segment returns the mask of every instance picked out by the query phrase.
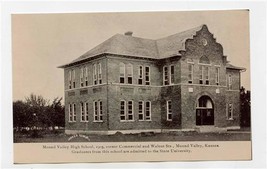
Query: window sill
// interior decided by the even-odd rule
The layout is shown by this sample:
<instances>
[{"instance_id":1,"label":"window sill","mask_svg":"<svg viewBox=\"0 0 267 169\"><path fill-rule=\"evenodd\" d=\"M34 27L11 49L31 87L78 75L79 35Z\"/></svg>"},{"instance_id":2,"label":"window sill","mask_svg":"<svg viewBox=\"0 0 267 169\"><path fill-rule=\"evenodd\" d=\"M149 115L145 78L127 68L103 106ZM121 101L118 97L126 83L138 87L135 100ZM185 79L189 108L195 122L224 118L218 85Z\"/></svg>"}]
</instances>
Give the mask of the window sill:
<instances>
[{"instance_id":1,"label":"window sill","mask_svg":"<svg viewBox=\"0 0 267 169\"><path fill-rule=\"evenodd\" d=\"M120 120L120 122L134 122L136 120Z\"/></svg>"},{"instance_id":2,"label":"window sill","mask_svg":"<svg viewBox=\"0 0 267 169\"><path fill-rule=\"evenodd\" d=\"M230 118L225 120L231 121L235 120L233 119L235 118Z\"/></svg>"},{"instance_id":3,"label":"window sill","mask_svg":"<svg viewBox=\"0 0 267 169\"><path fill-rule=\"evenodd\" d=\"M137 121L144 122L151 122L153 120L139 120Z\"/></svg>"},{"instance_id":4,"label":"window sill","mask_svg":"<svg viewBox=\"0 0 267 169\"><path fill-rule=\"evenodd\" d=\"M82 123L86 123L90 121L88 121L79 121Z\"/></svg>"},{"instance_id":5,"label":"window sill","mask_svg":"<svg viewBox=\"0 0 267 169\"><path fill-rule=\"evenodd\" d=\"M92 121L95 123L103 123L103 121Z\"/></svg>"}]
</instances>

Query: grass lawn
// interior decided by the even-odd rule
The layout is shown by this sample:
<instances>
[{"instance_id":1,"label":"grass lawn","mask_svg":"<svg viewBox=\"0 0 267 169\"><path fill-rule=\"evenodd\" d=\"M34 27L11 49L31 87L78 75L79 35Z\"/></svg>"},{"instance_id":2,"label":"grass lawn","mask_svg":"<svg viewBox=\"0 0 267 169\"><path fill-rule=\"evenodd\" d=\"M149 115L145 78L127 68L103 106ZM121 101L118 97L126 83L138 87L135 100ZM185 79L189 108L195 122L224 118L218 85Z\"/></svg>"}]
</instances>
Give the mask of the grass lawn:
<instances>
[{"instance_id":1,"label":"grass lawn","mask_svg":"<svg viewBox=\"0 0 267 169\"><path fill-rule=\"evenodd\" d=\"M62 131L52 132L40 132L37 136L30 133L24 133L24 134L16 132L14 134L14 143L19 143L42 142L133 142L138 141L136 142L157 141L247 141L251 140L251 133L248 131L232 131L225 133L208 133L186 132L181 132L163 133L155 134L151 133L135 134L128 134L122 135L124 134L107 135L83 135L72 137L75 135L66 135L63 129ZM85 136L90 139L83 138Z\"/></svg>"}]
</instances>

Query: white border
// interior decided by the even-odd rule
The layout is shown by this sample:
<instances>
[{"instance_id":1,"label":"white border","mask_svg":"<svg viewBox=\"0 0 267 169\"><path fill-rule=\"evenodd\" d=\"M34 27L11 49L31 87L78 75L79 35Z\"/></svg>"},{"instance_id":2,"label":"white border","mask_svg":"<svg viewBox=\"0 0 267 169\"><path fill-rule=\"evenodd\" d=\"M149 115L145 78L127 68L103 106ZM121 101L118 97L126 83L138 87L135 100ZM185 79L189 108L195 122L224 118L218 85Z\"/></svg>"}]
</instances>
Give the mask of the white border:
<instances>
[{"instance_id":1,"label":"white border","mask_svg":"<svg viewBox=\"0 0 267 169\"><path fill-rule=\"evenodd\" d=\"M266 150L266 11L266 2L254 0L236 1L204 1L200 0L192 1L152 1L115 1L79 1L81 2L60 0L56 1L27 1L1 0L1 8L1 55L0 60L1 76L1 114L1 160L3 168L38 168L42 167L49 168L53 167L68 168L79 168L83 167L98 168L154 168L219 168L266 168ZM90 164L63 164L55 165L51 164L25 165L13 165L13 158L12 117L12 78L11 35L11 14L18 13L62 13L116 11L126 12L133 11L166 11L189 10L204 10L227 9L249 9L250 9L250 26L251 43L250 47L251 51L251 69L252 75L251 79L252 101L252 115L253 155L253 161L225 161L203 162L168 162L162 163L158 162L152 163L147 162L141 163L112 163Z\"/></svg>"}]
</instances>

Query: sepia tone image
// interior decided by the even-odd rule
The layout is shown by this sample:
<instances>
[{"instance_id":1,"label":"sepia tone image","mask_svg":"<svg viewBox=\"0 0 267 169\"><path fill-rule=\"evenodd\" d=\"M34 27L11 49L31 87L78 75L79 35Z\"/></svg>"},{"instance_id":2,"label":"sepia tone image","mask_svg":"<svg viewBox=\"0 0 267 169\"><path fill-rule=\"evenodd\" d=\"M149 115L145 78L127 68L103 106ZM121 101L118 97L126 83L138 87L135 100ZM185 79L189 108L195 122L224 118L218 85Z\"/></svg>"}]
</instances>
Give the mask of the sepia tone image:
<instances>
[{"instance_id":1,"label":"sepia tone image","mask_svg":"<svg viewBox=\"0 0 267 169\"><path fill-rule=\"evenodd\" d=\"M12 16L13 86L13 123L14 143L63 143L92 142L96 143L109 142L116 143L123 142L159 142L222 141L251 141L250 115L249 18L249 10L230 10L228 11L159 12L109 13L46 14L16 14ZM205 146L216 147L216 144L205 144ZM50 149L50 146L43 146L44 149ZM250 151L250 146L246 148Z\"/></svg>"}]
</instances>

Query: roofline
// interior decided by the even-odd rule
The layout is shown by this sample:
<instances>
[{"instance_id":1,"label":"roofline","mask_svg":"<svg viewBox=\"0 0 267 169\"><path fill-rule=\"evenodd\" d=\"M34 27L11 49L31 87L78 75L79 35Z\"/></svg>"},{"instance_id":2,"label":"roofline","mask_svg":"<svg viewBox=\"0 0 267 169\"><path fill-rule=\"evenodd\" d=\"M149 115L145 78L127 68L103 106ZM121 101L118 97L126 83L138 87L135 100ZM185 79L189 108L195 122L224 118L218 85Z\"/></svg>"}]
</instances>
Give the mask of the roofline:
<instances>
[{"instance_id":1,"label":"roofline","mask_svg":"<svg viewBox=\"0 0 267 169\"><path fill-rule=\"evenodd\" d=\"M226 65L226 69L240 70L241 72L245 72L246 70L246 68L238 67L227 67Z\"/></svg>"}]
</instances>

